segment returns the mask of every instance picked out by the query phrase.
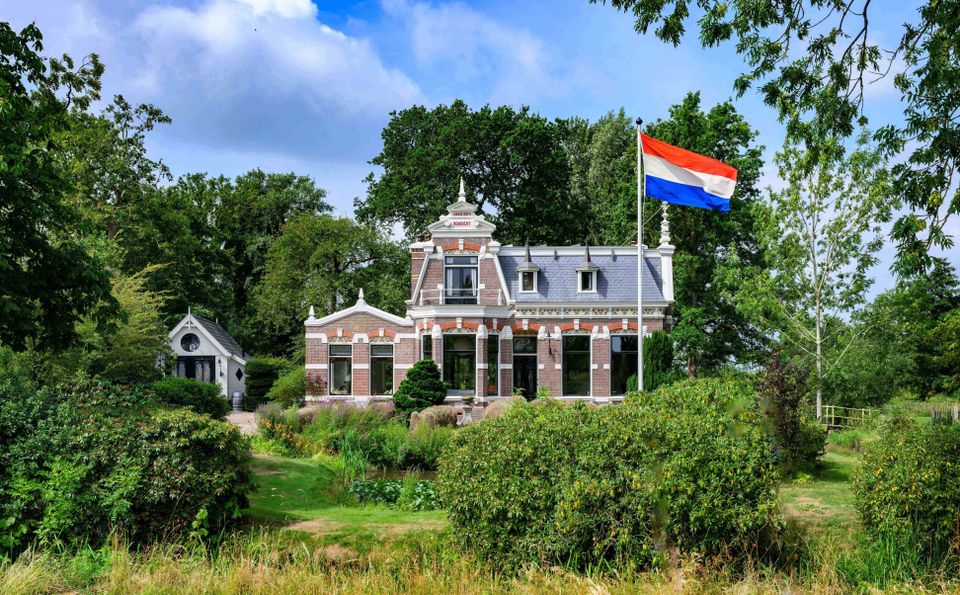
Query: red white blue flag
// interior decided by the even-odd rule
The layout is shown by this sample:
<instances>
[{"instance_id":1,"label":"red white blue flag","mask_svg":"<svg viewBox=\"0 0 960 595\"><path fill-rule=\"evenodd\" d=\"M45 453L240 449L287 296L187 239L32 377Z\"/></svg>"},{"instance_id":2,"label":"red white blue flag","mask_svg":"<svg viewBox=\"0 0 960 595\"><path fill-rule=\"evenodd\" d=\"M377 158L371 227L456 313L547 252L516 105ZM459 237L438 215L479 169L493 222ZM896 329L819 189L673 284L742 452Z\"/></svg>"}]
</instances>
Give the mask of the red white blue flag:
<instances>
[{"instance_id":1,"label":"red white blue flag","mask_svg":"<svg viewBox=\"0 0 960 595\"><path fill-rule=\"evenodd\" d=\"M640 133L645 177L645 195L670 203L727 212L730 208L730 200L735 188L737 173L736 169L715 159L697 154L663 142Z\"/></svg>"}]
</instances>

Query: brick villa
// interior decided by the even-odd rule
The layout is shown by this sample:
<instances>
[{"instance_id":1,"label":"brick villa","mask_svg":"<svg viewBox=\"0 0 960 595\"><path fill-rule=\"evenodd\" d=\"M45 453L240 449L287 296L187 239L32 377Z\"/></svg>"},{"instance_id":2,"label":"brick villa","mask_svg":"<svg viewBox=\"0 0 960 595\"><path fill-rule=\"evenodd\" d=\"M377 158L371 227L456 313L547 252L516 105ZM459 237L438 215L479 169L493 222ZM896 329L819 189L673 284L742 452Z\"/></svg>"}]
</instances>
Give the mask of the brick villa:
<instances>
[{"instance_id":1,"label":"brick villa","mask_svg":"<svg viewBox=\"0 0 960 595\"><path fill-rule=\"evenodd\" d=\"M494 239L495 226L476 213L476 206L466 201L462 180L458 200L447 207L448 213L429 226L429 238L411 244L410 296L405 319L366 304L362 291L354 306L317 319L311 307L306 326L307 401L342 400L362 402L389 398L410 367L421 358L436 361L449 388L448 401L457 402L465 395L476 395L479 404L512 395L518 389L530 399L543 387L556 398L590 400L600 403L620 400L637 369L637 246L503 246ZM643 333L667 328L673 297L673 253L667 220L664 214L659 247L643 249Z\"/></svg>"}]
</instances>

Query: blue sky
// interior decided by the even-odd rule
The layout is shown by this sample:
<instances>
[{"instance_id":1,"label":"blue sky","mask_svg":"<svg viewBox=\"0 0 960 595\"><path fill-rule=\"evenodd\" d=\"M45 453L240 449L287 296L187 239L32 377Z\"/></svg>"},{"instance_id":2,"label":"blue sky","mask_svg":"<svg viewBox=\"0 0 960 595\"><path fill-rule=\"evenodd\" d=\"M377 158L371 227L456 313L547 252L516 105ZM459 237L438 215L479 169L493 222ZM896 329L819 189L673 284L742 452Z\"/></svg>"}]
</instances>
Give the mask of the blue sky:
<instances>
[{"instance_id":1,"label":"blue sky","mask_svg":"<svg viewBox=\"0 0 960 595\"><path fill-rule=\"evenodd\" d=\"M341 214L351 214L353 199L364 194L363 177L373 169L367 162L380 148L380 133L391 112L417 103L431 106L461 98L473 106L492 104L528 105L546 117L582 116L593 119L620 107L649 121L662 116L689 91L701 91L705 107L732 97L732 80L743 68L731 46L702 51L694 37L677 49L634 32L631 17L585 0L549 0L450 2L442 0L148 0L0 0L0 17L20 27L34 20L45 34L46 53L99 54L106 65L104 97L120 92L130 101L155 103L173 117L173 124L156 130L149 139L151 154L164 160L175 174L199 171L233 176L254 167L312 175L329 193L329 200ZM918 2L884 0L871 21L871 38L892 46L899 37L901 23L913 18ZM758 130L770 156L781 143L782 131L772 112L750 93L736 104ZM873 124L897 120L902 112L898 94L886 80L869 88L867 110ZM877 274L880 287L888 286L886 267L893 250L887 247ZM770 167L764 179L776 183Z\"/></svg>"}]
</instances>

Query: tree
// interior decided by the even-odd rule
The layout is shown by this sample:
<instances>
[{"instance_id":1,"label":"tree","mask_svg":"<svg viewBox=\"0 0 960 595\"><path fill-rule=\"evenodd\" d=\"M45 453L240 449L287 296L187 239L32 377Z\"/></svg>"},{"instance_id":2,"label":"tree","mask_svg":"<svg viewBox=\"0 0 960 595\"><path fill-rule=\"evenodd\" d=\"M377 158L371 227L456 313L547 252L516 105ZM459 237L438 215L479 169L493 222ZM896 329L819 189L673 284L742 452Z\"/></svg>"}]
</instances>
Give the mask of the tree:
<instances>
[{"instance_id":1,"label":"tree","mask_svg":"<svg viewBox=\"0 0 960 595\"><path fill-rule=\"evenodd\" d=\"M428 407L442 404L446 397L447 391L446 386L441 379L439 368L433 360L420 360L412 366L402 381L393 397L397 410L402 412L406 415L416 411L420 411Z\"/></svg>"},{"instance_id":2,"label":"tree","mask_svg":"<svg viewBox=\"0 0 960 595\"><path fill-rule=\"evenodd\" d=\"M757 389L765 413L769 420L783 466L789 469L793 465L811 465L823 454L826 440L826 429L810 417L809 413L805 413L803 405L807 392L808 371L792 362L783 358L780 350L774 350L769 361L758 378Z\"/></svg>"},{"instance_id":3,"label":"tree","mask_svg":"<svg viewBox=\"0 0 960 595\"><path fill-rule=\"evenodd\" d=\"M109 276L102 264L88 255L73 237L55 237L55 231L72 225L77 216L65 200L73 190L69 176L58 167L59 132L66 127L70 108L86 109L99 95L102 66L94 54L77 67L69 56L47 62L39 53L42 49L42 36L35 26L29 25L18 34L6 23L0 22L0 208L0 341L19 349L35 341L39 347L64 348L76 339L76 320L91 314L100 326L118 309L110 293Z\"/></svg>"},{"instance_id":4,"label":"tree","mask_svg":"<svg viewBox=\"0 0 960 595\"><path fill-rule=\"evenodd\" d=\"M142 206L144 194L171 177L165 165L148 157L145 144L146 134L158 124L168 124L172 120L154 105L144 104L134 107L120 95L116 95L113 102L98 116L82 110L72 110L68 126L60 135L62 140L61 165L74 181L72 202L84 216L82 230L87 233L94 232L102 233L111 240L126 227Z\"/></svg>"},{"instance_id":5,"label":"tree","mask_svg":"<svg viewBox=\"0 0 960 595\"><path fill-rule=\"evenodd\" d=\"M303 213L328 213L333 209L324 199L327 193L310 178L293 174L268 174L258 169L237 177L233 183L220 188L219 198L213 214L216 246L220 247L227 261L226 280L233 299L233 311L229 321L232 330L242 344L254 344L259 340L255 323L256 313L252 310L250 302L263 274L270 246L280 235L284 225Z\"/></svg>"},{"instance_id":6,"label":"tree","mask_svg":"<svg viewBox=\"0 0 960 595\"><path fill-rule=\"evenodd\" d=\"M785 343L810 357L814 361L817 416L820 420L824 380L846 353L846 345L828 360L826 347L837 340L837 332L828 332L828 322L847 316L864 302L864 296L872 281L867 276L868 269L876 263L875 253L881 245L880 223L889 217L889 182L882 157L863 132L855 150L842 159L836 151L813 154L788 143L776 157L780 175L787 185L783 190L770 191L769 202L757 206L761 248L769 268L759 268L753 278L742 279L738 296L741 308L756 319Z\"/></svg>"},{"instance_id":7,"label":"tree","mask_svg":"<svg viewBox=\"0 0 960 595\"><path fill-rule=\"evenodd\" d=\"M677 354L686 362L688 376L695 377L701 369L708 371L715 370L731 361L758 362L763 345L763 337L747 316L737 310L736 303L722 285L730 259L736 260L740 266L757 266L760 262L755 216L750 206L760 198L759 183L764 147L756 144L757 133L728 101L703 111L699 93L689 93L682 102L670 108L670 117L647 126L646 133L666 142L718 159L738 168L738 181L729 212L721 213L698 208L676 207L669 209L671 243L677 247L674 263L675 300L674 313L676 320L671 332ZM656 201L648 199L645 203L646 238L659 238L659 218L654 216L660 206Z\"/></svg>"},{"instance_id":8,"label":"tree","mask_svg":"<svg viewBox=\"0 0 960 595\"><path fill-rule=\"evenodd\" d=\"M858 125L868 124L864 114L865 88L891 75L905 105L902 123L889 124L879 129L877 137L888 156L899 153L905 158L892 168L894 192L888 200L891 206L907 207L891 230L898 247L895 269L901 276L912 276L929 270L936 260L928 253L932 247L950 249L954 239L944 231L949 217L960 212L960 196L953 181L960 172L960 116L956 99L960 93L960 62L955 58L960 44L960 15L953 1L928 0L920 5L915 21L904 24L902 37L893 48L881 48L869 33L870 16L883 8L870 0L806 0L758 3L752 0L701 0L696 3L703 13L694 17L689 10L690 0L609 0L612 7L634 14L636 32L644 34L653 26L656 37L675 46L681 42L689 19L696 18L703 47L716 46L732 40L748 68L732 84L740 96L755 86L765 102L786 122L788 137L801 141L811 153L843 151L843 145L831 140L853 136Z\"/></svg>"},{"instance_id":9,"label":"tree","mask_svg":"<svg viewBox=\"0 0 960 595\"><path fill-rule=\"evenodd\" d=\"M383 149L370 163L384 169L379 177L367 175L368 192L365 199L356 201L356 215L360 222L375 222L384 226L401 224L408 239L413 239L442 214L456 195L459 178L463 178L475 204L498 226L498 237L502 242L567 244L587 238L585 207L572 201L568 189L570 170L563 146L564 128L522 108L518 112L507 106L494 108L487 105L475 112L458 99L449 106L442 105L431 110L418 106L391 113L391 120L382 132Z\"/></svg>"},{"instance_id":10,"label":"tree","mask_svg":"<svg viewBox=\"0 0 960 595\"><path fill-rule=\"evenodd\" d=\"M253 291L260 350L273 353L289 351L303 336L303 321L310 306L316 306L318 317L346 307L363 289L368 300L382 308L400 314L404 309L404 300L408 298L409 280L409 262L404 251L368 225L359 224L349 219L304 213L283 226L281 236L269 247L261 283Z\"/></svg>"},{"instance_id":11,"label":"tree","mask_svg":"<svg viewBox=\"0 0 960 595\"><path fill-rule=\"evenodd\" d=\"M172 186L145 190L135 210L129 213L125 229L114 240L124 253L116 265L128 275L154 264L164 265L147 277L147 288L165 293L168 297L162 310L167 327L173 325L192 307L194 312L213 319L234 320L228 260L217 241L213 215L222 195L229 190L230 181L222 177L210 178L202 174L181 176Z\"/></svg>"},{"instance_id":12,"label":"tree","mask_svg":"<svg viewBox=\"0 0 960 595\"><path fill-rule=\"evenodd\" d=\"M932 336L938 343L938 353L936 361L945 372L944 388L953 391L960 391L960 308L956 308L944 317L934 329Z\"/></svg>"}]
</instances>

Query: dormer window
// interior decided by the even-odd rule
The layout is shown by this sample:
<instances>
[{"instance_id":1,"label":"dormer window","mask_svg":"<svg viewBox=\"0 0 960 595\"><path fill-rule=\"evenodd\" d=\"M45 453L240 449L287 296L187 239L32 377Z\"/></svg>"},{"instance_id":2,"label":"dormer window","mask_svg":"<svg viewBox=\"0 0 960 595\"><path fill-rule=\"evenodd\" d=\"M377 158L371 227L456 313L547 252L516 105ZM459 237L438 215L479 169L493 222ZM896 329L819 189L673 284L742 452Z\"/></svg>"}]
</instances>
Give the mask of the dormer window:
<instances>
[{"instance_id":1,"label":"dormer window","mask_svg":"<svg viewBox=\"0 0 960 595\"><path fill-rule=\"evenodd\" d=\"M537 271L522 271L519 273L520 277L520 292L537 292Z\"/></svg>"},{"instance_id":2,"label":"dormer window","mask_svg":"<svg viewBox=\"0 0 960 595\"><path fill-rule=\"evenodd\" d=\"M596 271L578 271L579 282L578 291L582 293L592 293L596 292Z\"/></svg>"}]
</instances>

